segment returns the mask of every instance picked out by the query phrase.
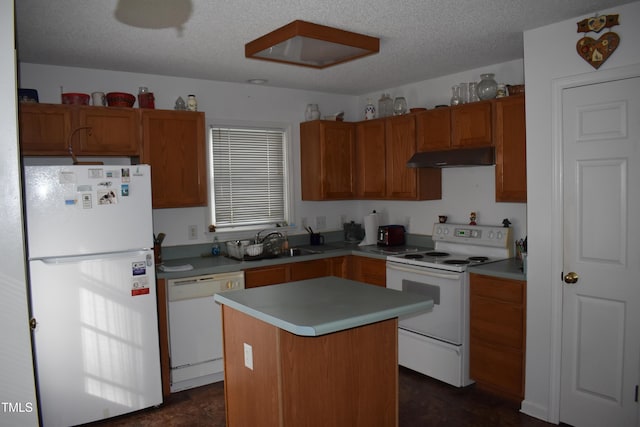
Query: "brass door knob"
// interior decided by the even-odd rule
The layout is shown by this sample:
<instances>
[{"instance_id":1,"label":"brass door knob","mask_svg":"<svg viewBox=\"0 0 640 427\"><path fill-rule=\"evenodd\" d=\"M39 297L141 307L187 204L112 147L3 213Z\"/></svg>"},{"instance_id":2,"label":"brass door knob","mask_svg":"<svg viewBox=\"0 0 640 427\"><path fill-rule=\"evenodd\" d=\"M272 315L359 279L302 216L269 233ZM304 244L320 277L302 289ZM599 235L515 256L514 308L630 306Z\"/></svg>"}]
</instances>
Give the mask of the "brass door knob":
<instances>
[{"instance_id":1,"label":"brass door knob","mask_svg":"<svg viewBox=\"0 0 640 427\"><path fill-rule=\"evenodd\" d=\"M578 281L579 277L577 273L573 272L568 272L564 277L564 279L565 283L572 284L576 283Z\"/></svg>"}]
</instances>

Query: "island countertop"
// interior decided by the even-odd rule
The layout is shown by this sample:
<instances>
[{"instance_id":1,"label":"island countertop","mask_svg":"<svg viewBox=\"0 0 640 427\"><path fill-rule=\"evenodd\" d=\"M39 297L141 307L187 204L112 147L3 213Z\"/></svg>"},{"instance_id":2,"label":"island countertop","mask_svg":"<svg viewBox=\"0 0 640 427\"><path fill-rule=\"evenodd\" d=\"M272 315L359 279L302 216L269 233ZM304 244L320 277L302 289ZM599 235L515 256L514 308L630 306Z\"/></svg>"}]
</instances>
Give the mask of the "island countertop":
<instances>
[{"instance_id":1,"label":"island countertop","mask_svg":"<svg viewBox=\"0 0 640 427\"><path fill-rule=\"evenodd\" d=\"M214 300L253 317L297 335L306 336L319 336L385 320L404 315L432 309L434 301L427 297L374 286L351 280L335 277L319 278L262 287L219 293L215 295Z\"/></svg>"}]
</instances>

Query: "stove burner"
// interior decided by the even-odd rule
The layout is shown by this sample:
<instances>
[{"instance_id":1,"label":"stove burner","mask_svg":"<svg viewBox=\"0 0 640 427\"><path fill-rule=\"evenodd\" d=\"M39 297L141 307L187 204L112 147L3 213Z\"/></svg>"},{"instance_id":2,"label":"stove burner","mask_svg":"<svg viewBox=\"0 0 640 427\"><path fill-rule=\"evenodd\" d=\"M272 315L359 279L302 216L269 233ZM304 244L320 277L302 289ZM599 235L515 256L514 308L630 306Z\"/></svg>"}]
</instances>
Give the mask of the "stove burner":
<instances>
[{"instance_id":1,"label":"stove burner","mask_svg":"<svg viewBox=\"0 0 640 427\"><path fill-rule=\"evenodd\" d=\"M489 258L485 256L473 256L468 258L469 261L478 262L484 262L488 261Z\"/></svg>"},{"instance_id":2,"label":"stove burner","mask_svg":"<svg viewBox=\"0 0 640 427\"><path fill-rule=\"evenodd\" d=\"M452 259L454 260L446 260L445 259L444 264L457 265L463 265L470 264L470 261L466 260Z\"/></svg>"},{"instance_id":3,"label":"stove burner","mask_svg":"<svg viewBox=\"0 0 640 427\"><path fill-rule=\"evenodd\" d=\"M445 252L441 252L433 251L434 252L429 252L425 253L426 256L437 257L445 257L450 255L450 254Z\"/></svg>"},{"instance_id":4,"label":"stove burner","mask_svg":"<svg viewBox=\"0 0 640 427\"><path fill-rule=\"evenodd\" d=\"M420 259L425 257L421 254L413 253L409 254L406 254L404 257L408 259Z\"/></svg>"}]
</instances>

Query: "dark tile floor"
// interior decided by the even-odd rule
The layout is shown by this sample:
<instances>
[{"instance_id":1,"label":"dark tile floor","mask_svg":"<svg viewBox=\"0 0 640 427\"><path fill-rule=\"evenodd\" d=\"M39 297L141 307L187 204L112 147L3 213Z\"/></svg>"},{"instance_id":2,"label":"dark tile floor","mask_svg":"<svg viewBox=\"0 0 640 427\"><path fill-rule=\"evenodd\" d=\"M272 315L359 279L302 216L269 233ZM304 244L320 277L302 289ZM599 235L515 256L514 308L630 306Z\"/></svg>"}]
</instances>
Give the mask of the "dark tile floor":
<instances>
[{"instance_id":1,"label":"dark tile floor","mask_svg":"<svg viewBox=\"0 0 640 427\"><path fill-rule=\"evenodd\" d=\"M491 427L540 427L553 425L520 413L518 405L481 390L472 385L464 388L456 388L401 367L399 379L399 426L404 427L438 426L457 427L482 426ZM158 426L225 427L223 382L210 385L172 394L160 408L149 409L126 416L90 424L88 426L120 426L143 427Z\"/></svg>"}]
</instances>

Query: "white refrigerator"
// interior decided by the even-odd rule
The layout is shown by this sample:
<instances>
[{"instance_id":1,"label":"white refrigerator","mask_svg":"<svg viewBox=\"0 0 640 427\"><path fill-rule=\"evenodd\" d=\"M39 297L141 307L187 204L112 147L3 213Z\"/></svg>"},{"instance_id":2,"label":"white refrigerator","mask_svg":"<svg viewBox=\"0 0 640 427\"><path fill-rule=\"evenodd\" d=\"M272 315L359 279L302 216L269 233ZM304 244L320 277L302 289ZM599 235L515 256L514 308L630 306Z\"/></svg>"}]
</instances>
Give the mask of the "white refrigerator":
<instances>
[{"instance_id":1,"label":"white refrigerator","mask_svg":"<svg viewBox=\"0 0 640 427\"><path fill-rule=\"evenodd\" d=\"M24 180L32 327L40 413L43 427L69 426L103 419L162 404L155 272L153 250L150 171L149 165L79 166L26 166Z\"/></svg>"}]
</instances>

